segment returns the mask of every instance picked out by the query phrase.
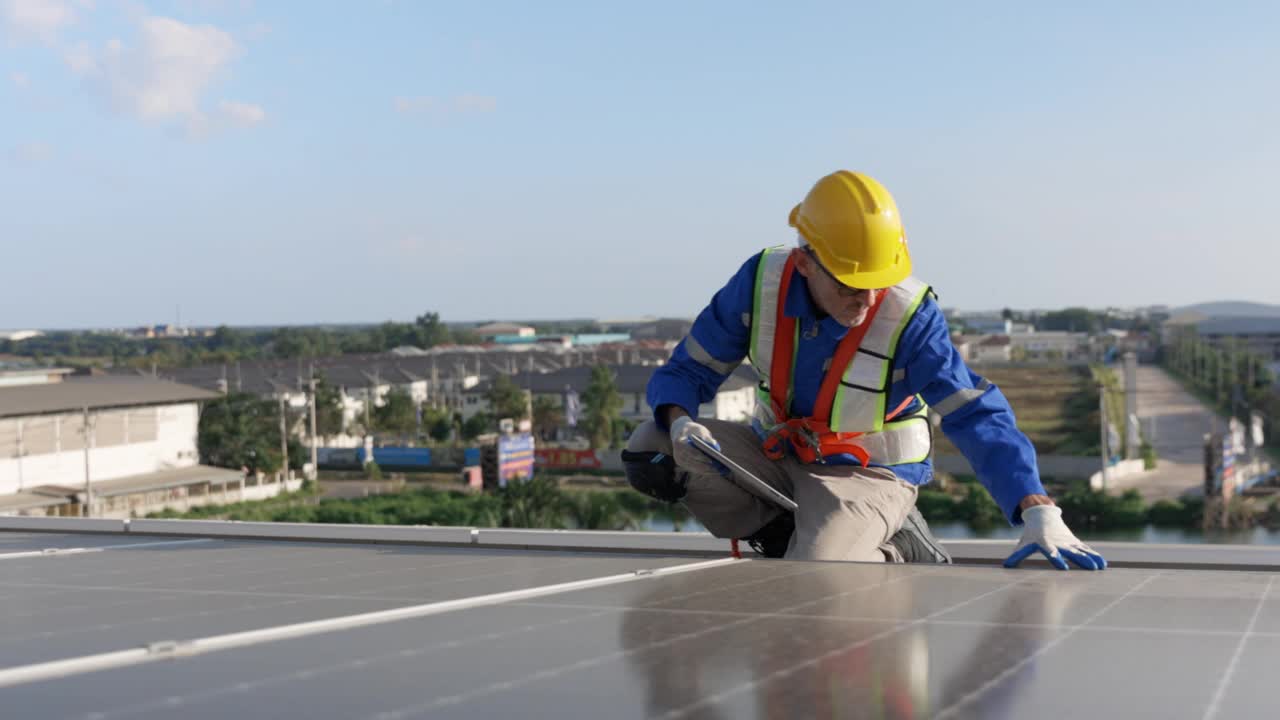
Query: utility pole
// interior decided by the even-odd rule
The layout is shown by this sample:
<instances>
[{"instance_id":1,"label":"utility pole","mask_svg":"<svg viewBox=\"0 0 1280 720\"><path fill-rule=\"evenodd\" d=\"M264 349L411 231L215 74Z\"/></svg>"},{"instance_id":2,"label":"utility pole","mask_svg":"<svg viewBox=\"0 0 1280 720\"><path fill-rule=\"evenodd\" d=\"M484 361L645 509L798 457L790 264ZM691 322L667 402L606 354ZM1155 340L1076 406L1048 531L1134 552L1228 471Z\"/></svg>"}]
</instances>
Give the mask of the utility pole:
<instances>
[{"instance_id":1,"label":"utility pole","mask_svg":"<svg viewBox=\"0 0 1280 720\"><path fill-rule=\"evenodd\" d=\"M437 364L435 358L433 358L431 368L431 377L428 392L428 398L433 408L438 408L440 404L436 396L439 394L439 377Z\"/></svg>"},{"instance_id":2,"label":"utility pole","mask_svg":"<svg viewBox=\"0 0 1280 720\"><path fill-rule=\"evenodd\" d=\"M1100 434L1102 457L1102 489L1105 493L1109 487L1109 475L1108 464L1109 460L1108 435L1108 419L1106 403L1106 389L1104 385L1098 384L1100 419Z\"/></svg>"},{"instance_id":3,"label":"utility pole","mask_svg":"<svg viewBox=\"0 0 1280 720\"><path fill-rule=\"evenodd\" d=\"M282 478L287 481L289 476L289 459L287 439L286 404L285 397L282 393L279 400L281 445L282 453Z\"/></svg>"},{"instance_id":4,"label":"utility pole","mask_svg":"<svg viewBox=\"0 0 1280 720\"><path fill-rule=\"evenodd\" d=\"M1126 442L1126 451L1125 455L1127 459L1136 459L1139 455L1139 448L1141 441L1138 423L1137 370L1137 355L1131 351L1124 354L1125 386Z\"/></svg>"},{"instance_id":5,"label":"utility pole","mask_svg":"<svg viewBox=\"0 0 1280 720\"><path fill-rule=\"evenodd\" d=\"M317 407L316 384L314 373L314 368L312 367L309 383L310 393L310 446L311 464L313 477L318 477L317 421Z\"/></svg>"},{"instance_id":6,"label":"utility pole","mask_svg":"<svg viewBox=\"0 0 1280 720\"><path fill-rule=\"evenodd\" d=\"M1226 402L1227 394L1227 384L1226 367L1227 353L1223 350L1218 350L1215 357L1216 373L1215 398L1220 403Z\"/></svg>"},{"instance_id":7,"label":"utility pole","mask_svg":"<svg viewBox=\"0 0 1280 720\"><path fill-rule=\"evenodd\" d=\"M369 386L367 390L365 403L364 404L364 428L366 435L370 432L370 406L373 402L374 390L373 386Z\"/></svg>"},{"instance_id":8,"label":"utility pole","mask_svg":"<svg viewBox=\"0 0 1280 720\"><path fill-rule=\"evenodd\" d=\"M93 442L93 434L91 430L91 420L87 404L83 409L84 460L85 488L85 504L82 510L83 517L92 517L93 494L91 484L90 453Z\"/></svg>"}]
</instances>

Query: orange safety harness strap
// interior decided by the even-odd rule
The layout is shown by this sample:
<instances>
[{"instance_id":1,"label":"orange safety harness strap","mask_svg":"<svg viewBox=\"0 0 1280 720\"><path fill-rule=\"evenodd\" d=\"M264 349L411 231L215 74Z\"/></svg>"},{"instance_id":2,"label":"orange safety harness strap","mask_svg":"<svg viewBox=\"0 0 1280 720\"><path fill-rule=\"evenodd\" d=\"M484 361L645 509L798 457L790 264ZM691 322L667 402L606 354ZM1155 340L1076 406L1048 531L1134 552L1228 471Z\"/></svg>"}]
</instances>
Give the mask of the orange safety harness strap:
<instances>
[{"instance_id":1,"label":"orange safety harness strap","mask_svg":"<svg viewBox=\"0 0 1280 720\"><path fill-rule=\"evenodd\" d=\"M790 442L800 460L807 463L821 462L826 455L851 454L865 467L870 462L869 453L853 441L864 433L840 433L832 431L829 425L837 390L846 369L852 361L883 302L885 294L881 293L874 301L865 320L847 333L838 345L820 388L814 407L814 415L807 418L791 418L788 411L792 380L796 320L785 313L786 300L795 267L797 249L793 250L784 267L779 290L770 378L770 401L775 419L778 423L762 445L766 455L775 460L783 458L786 443ZM885 418L889 420L906 409L914 398L909 398Z\"/></svg>"}]
</instances>

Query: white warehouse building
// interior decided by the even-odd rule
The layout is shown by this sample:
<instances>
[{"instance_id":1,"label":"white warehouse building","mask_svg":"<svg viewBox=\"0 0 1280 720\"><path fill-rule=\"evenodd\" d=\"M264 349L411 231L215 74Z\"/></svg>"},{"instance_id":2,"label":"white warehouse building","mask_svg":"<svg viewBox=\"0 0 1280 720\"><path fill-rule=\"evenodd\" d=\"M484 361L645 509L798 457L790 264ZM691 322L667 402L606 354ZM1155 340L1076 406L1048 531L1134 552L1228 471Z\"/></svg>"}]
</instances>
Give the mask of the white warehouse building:
<instances>
[{"instance_id":1,"label":"white warehouse building","mask_svg":"<svg viewBox=\"0 0 1280 720\"><path fill-rule=\"evenodd\" d=\"M26 372L27 383L0 386L0 514L82 515L87 497L86 483L92 490L91 516L126 517L168 507L182 508L227 499L242 499L264 494L273 496L278 489L245 488L241 472L199 465L197 447L200 402L220 397L217 393L154 378L119 376L67 377L53 372L43 376Z\"/></svg>"}]
</instances>

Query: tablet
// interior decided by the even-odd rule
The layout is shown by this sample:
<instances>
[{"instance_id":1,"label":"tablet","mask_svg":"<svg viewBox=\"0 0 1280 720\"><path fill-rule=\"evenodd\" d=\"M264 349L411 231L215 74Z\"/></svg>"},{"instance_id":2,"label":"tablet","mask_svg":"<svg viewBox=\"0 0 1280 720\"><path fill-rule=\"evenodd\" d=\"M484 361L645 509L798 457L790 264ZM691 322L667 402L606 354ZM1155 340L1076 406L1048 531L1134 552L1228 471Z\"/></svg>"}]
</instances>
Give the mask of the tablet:
<instances>
[{"instance_id":1,"label":"tablet","mask_svg":"<svg viewBox=\"0 0 1280 720\"><path fill-rule=\"evenodd\" d=\"M759 498L793 513L798 509L798 505L790 498L753 474L718 450L712 445L698 437L692 437L691 441L697 449L730 469L732 479L741 487Z\"/></svg>"}]
</instances>

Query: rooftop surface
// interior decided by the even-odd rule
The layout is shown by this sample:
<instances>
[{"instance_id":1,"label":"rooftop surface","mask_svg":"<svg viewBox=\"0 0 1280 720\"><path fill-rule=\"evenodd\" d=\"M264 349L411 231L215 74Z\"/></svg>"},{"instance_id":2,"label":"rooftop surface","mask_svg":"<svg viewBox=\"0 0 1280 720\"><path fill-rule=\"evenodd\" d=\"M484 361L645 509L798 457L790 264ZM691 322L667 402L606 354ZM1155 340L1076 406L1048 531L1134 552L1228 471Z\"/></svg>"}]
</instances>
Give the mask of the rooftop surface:
<instances>
[{"instance_id":1,"label":"rooftop surface","mask_svg":"<svg viewBox=\"0 0 1280 720\"><path fill-rule=\"evenodd\" d=\"M583 534L493 531L492 546L472 529L292 527L291 537L327 538L329 542L246 538L273 531L253 524L3 518L0 533L0 699L26 716L46 718L207 718L289 716L316 718L498 718L1088 717L1232 718L1270 716L1272 667L1280 657L1280 596L1273 571L1121 567L1098 573L1049 571L1044 564L1013 570L984 565L894 565L789 562L690 555L704 538L666 539L667 549L568 550ZM1274 567L1278 550L1217 548L1234 566L1256 557L1259 567ZM663 545L659 534L637 534L634 545ZM101 530L92 534L50 531L62 528ZM392 539L398 544L355 541L361 537ZM562 549L528 549L542 541Z\"/></svg>"},{"instance_id":2,"label":"rooftop surface","mask_svg":"<svg viewBox=\"0 0 1280 720\"><path fill-rule=\"evenodd\" d=\"M74 377L54 383L0 387L0 417L13 417L74 411L86 408L93 410L204 401L222 397L215 393L195 387L153 378L121 376L100 376L96 377Z\"/></svg>"}]
</instances>

